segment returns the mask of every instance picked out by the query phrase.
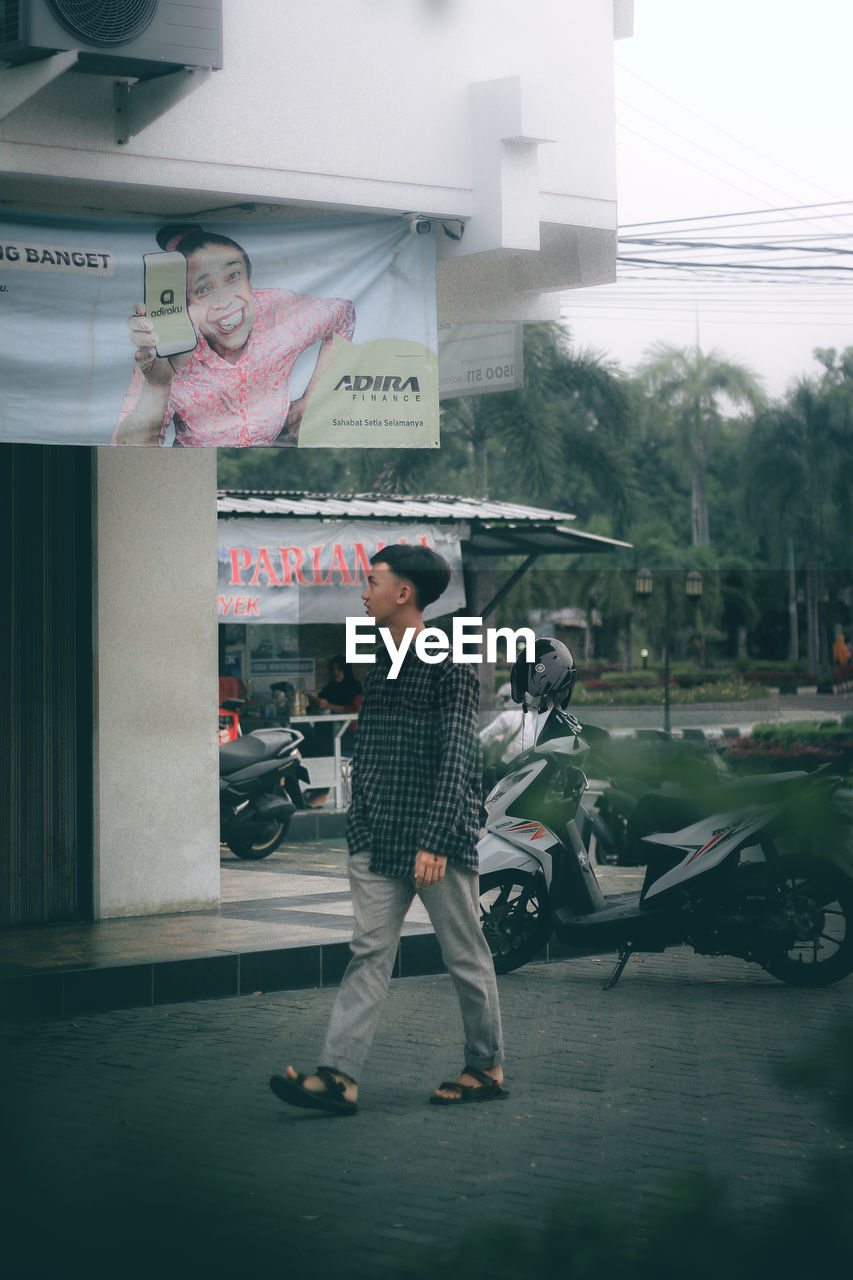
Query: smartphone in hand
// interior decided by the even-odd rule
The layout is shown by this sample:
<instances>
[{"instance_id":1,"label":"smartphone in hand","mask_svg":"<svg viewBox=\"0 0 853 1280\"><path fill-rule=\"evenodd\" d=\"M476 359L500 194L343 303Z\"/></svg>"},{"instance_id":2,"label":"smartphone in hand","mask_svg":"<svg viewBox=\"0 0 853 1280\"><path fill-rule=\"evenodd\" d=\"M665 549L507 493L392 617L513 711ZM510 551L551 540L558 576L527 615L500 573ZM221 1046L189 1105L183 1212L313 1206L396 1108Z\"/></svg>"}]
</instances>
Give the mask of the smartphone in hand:
<instances>
[{"instance_id":1,"label":"smartphone in hand","mask_svg":"<svg viewBox=\"0 0 853 1280\"><path fill-rule=\"evenodd\" d=\"M146 312L158 336L156 354L163 358L192 351L197 344L197 337L188 313L187 296L187 260L178 252L156 252L143 255L144 269L144 296Z\"/></svg>"}]
</instances>

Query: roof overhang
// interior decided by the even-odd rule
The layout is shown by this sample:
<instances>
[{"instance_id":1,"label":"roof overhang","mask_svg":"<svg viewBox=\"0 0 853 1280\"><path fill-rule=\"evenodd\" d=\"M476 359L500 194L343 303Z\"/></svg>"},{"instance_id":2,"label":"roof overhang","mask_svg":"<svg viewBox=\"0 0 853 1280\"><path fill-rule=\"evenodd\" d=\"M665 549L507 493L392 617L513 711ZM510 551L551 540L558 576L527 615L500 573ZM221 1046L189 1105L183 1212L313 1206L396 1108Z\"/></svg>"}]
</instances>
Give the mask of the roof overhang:
<instances>
[{"instance_id":1,"label":"roof overhang","mask_svg":"<svg viewBox=\"0 0 853 1280\"><path fill-rule=\"evenodd\" d=\"M222 490L216 498L219 518L244 517L291 519L308 519L338 522L351 520L408 523L417 522L459 525L463 550L478 556L536 556L548 554L583 554L611 552L629 548L632 544L583 531L574 527L575 515L504 502L448 496L414 496L371 493L347 495L325 495L296 492Z\"/></svg>"}]
</instances>

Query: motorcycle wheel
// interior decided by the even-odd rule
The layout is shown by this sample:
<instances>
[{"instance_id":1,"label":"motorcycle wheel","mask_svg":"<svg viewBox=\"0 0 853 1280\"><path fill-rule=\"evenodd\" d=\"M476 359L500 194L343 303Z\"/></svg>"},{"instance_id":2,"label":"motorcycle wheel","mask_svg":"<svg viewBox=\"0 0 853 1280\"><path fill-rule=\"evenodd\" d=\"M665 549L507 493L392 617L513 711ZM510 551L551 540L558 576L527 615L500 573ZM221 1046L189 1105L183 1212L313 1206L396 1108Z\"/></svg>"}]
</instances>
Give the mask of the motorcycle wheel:
<instances>
[{"instance_id":1,"label":"motorcycle wheel","mask_svg":"<svg viewBox=\"0 0 853 1280\"><path fill-rule=\"evenodd\" d=\"M236 857L246 860L260 860L274 852L281 844L288 830L290 823L289 815L284 821L270 821L256 828L252 835L246 834L243 838L233 833L225 841Z\"/></svg>"},{"instance_id":2,"label":"motorcycle wheel","mask_svg":"<svg viewBox=\"0 0 853 1280\"><path fill-rule=\"evenodd\" d=\"M768 960L763 967L773 976L791 985L808 986L825 986L836 982L853 972L853 881L833 865L809 856L781 858L779 865L780 884L785 912L797 928L797 940L788 950Z\"/></svg>"},{"instance_id":3,"label":"motorcycle wheel","mask_svg":"<svg viewBox=\"0 0 853 1280\"><path fill-rule=\"evenodd\" d=\"M518 871L505 870L486 874L480 878L479 890L481 927L491 952L495 970L499 974L510 972L528 962L545 946L551 932L547 894L541 877Z\"/></svg>"}]
</instances>

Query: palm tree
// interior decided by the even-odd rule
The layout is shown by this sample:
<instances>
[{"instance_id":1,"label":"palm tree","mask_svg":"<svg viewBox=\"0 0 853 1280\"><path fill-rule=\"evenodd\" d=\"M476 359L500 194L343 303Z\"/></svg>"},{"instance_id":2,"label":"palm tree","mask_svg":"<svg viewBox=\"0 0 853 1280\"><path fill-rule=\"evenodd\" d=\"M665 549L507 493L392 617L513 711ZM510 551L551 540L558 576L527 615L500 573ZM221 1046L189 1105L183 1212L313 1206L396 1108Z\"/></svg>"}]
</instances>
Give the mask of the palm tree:
<instances>
[{"instance_id":1,"label":"palm tree","mask_svg":"<svg viewBox=\"0 0 853 1280\"><path fill-rule=\"evenodd\" d=\"M746 366L727 360L717 350L706 354L699 348L680 348L664 343L656 343L649 350L648 357L640 367L640 377L651 399L651 408L664 407L670 412L672 425L687 454L691 480L691 525L693 546L706 545L710 540L707 488L707 478L710 452L724 423L722 407L726 401L736 406L747 405L756 411L764 400L759 380Z\"/></svg>"},{"instance_id":2,"label":"palm tree","mask_svg":"<svg viewBox=\"0 0 853 1280\"><path fill-rule=\"evenodd\" d=\"M621 536L625 520L628 469L623 444L629 427L630 405L627 382L613 365L592 352L573 350L567 330L557 323L524 326L524 389L445 401L442 416L442 452L465 450L468 465L457 473L457 492L537 504L573 511L587 520L591 512L607 511L614 536Z\"/></svg>"},{"instance_id":3,"label":"palm tree","mask_svg":"<svg viewBox=\"0 0 853 1280\"><path fill-rule=\"evenodd\" d=\"M798 547L805 570L809 669L820 673L828 664L826 638L821 636L820 616L821 574L831 567L837 550L840 563L845 563L853 498L851 476L850 401L831 384L803 378L795 384L781 406L770 409L757 420L749 439L747 480L756 511L765 513L770 536L780 540L780 557L787 569L791 547ZM784 511L784 539L779 529L779 513Z\"/></svg>"}]
</instances>

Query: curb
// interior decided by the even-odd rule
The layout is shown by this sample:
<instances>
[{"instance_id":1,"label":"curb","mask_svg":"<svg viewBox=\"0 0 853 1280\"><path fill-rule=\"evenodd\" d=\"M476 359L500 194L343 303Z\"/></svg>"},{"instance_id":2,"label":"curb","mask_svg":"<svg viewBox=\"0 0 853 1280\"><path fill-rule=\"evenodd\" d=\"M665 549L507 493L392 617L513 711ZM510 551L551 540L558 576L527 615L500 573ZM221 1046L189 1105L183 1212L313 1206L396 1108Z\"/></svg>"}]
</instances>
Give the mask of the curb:
<instances>
[{"instance_id":1,"label":"curb","mask_svg":"<svg viewBox=\"0 0 853 1280\"><path fill-rule=\"evenodd\" d=\"M58 1019L109 1011L278 991L328 988L338 986L351 956L348 942L291 947L135 963L131 962L16 975L0 979L0 1019L36 1018ZM440 951L433 933L416 933L401 937L392 978L424 976L444 972Z\"/></svg>"}]
</instances>

